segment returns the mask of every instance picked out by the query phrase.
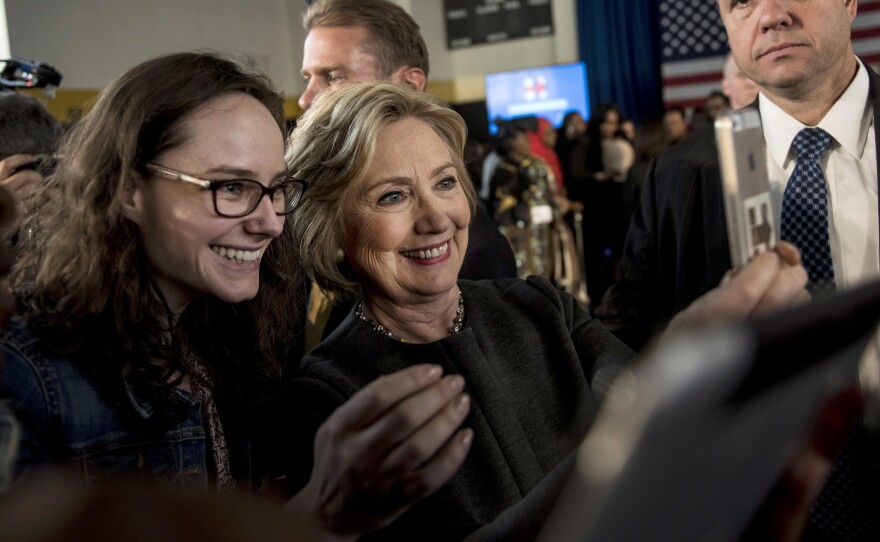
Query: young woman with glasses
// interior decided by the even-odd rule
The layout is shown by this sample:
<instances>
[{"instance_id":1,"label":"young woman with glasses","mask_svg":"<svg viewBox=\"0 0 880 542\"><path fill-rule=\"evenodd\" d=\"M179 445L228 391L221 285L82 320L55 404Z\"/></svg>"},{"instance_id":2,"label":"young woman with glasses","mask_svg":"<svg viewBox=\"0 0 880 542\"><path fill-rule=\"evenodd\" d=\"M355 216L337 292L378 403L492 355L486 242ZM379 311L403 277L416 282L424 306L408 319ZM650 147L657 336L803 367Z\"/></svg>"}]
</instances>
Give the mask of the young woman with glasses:
<instances>
[{"instance_id":1,"label":"young woman with glasses","mask_svg":"<svg viewBox=\"0 0 880 542\"><path fill-rule=\"evenodd\" d=\"M63 140L56 174L36 188L27 204L19 257L11 278L19 315L3 335L0 399L7 398L23 430L16 474L58 464L69 466L90 482L125 475L166 487L251 491L276 470L271 459L278 422L273 419L283 365L298 362L306 282L300 276L287 216L294 211L308 183L290 178L285 164L282 99L263 76L246 72L235 63L210 53L179 53L150 60L129 71L103 91L94 107ZM288 502L287 509L299 520L296 534L333 533L351 537L381 526L448 479L464 458L469 440L460 438L445 446L461 424L451 405L461 391L435 367L417 366L380 381L338 410L316 440L316 454L324 460L307 488ZM397 467L386 453L406 463L419 455L394 451L411 449L415 439L422 453L417 474Z\"/></svg>"}]
</instances>

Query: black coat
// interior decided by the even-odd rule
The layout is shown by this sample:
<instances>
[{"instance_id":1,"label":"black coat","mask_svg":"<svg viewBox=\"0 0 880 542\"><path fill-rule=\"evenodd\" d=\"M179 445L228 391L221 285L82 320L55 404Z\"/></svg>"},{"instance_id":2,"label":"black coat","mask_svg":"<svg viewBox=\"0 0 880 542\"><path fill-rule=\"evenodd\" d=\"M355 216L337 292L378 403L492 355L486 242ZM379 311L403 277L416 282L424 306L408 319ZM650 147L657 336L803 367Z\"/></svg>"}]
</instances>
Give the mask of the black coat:
<instances>
[{"instance_id":1,"label":"black coat","mask_svg":"<svg viewBox=\"0 0 880 542\"><path fill-rule=\"evenodd\" d=\"M693 133L657 158L650 167L642 193L640 208L633 217L627 236L622 262L623 278L607 292L594 314L621 339L636 351L640 350L656 332L664 327L673 316L699 297L718 285L724 275L731 267L721 179L713 128L709 126ZM880 77L869 67L869 100L873 108L875 136L880 158Z\"/></svg>"},{"instance_id":2,"label":"black coat","mask_svg":"<svg viewBox=\"0 0 880 542\"><path fill-rule=\"evenodd\" d=\"M464 328L459 333L429 344L400 343L375 331L351 313L329 338L308 354L287 387L284 436L289 437L287 482L294 493L306 484L311 473L314 437L319 427L334 410L374 379L416 363L440 364L446 374L462 374L473 403L465 425L474 429L474 441L463 466L441 489L409 510L390 526L362 539L367 540L461 540L465 534L493 521L503 510L520 502L579 445L612 376L633 359L633 353L580 307L573 297L555 288L545 279L533 276L526 280L502 279L495 281L459 281L466 307Z\"/></svg>"}]
</instances>

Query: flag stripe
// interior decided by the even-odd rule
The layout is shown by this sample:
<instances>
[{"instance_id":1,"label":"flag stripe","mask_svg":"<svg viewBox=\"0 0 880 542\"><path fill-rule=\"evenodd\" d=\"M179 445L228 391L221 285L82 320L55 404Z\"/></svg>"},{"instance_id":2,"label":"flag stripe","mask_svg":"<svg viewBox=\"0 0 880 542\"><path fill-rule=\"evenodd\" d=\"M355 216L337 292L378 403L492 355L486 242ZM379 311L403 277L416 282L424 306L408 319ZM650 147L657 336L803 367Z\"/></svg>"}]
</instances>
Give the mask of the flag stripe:
<instances>
[{"instance_id":1,"label":"flag stripe","mask_svg":"<svg viewBox=\"0 0 880 542\"><path fill-rule=\"evenodd\" d=\"M874 37L880 35L880 28L874 27L876 28L868 28L861 30L853 30L851 38L854 42L857 40L870 37Z\"/></svg>"},{"instance_id":2,"label":"flag stripe","mask_svg":"<svg viewBox=\"0 0 880 542\"><path fill-rule=\"evenodd\" d=\"M860 11L858 15L854 20L852 24L853 31L855 31L877 26L880 22L880 10L872 12L864 12ZM880 8L880 4L876 5Z\"/></svg>"},{"instance_id":3,"label":"flag stripe","mask_svg":"<svg viewBox=\"0 0 880 542\"><path fill-rule=\"evenodd\" d=\"M669 78L664 78L662 83L666 86L680 86L698 83L714 82L717 85L719 78L716 73L704 73L702 74L697 74L688 76Z\"/></svg>"},{"instance_id":4,"label":"flag stripe","mask_svg":"<svg viewBox=\"0 0 880 542\"><path fill-rule=\"evenodd\" d=\"M697 100L702 104L709 93L719 88L717 82L712 82L703 84L691 85L687 87L673 87L668 92L669 99L676 102L687 100Z\"/></svg>"},{"instance_id":5,"label":"flag stripe","mask_svg":"<svg viewBox=\"0 0 880 542\"><path fill-rule=\"evenodd\" d=\"M723 61L719 62L717 56L713 56L705 59L693 59L685 61L673 62L664 62L661 68L661 71L664 78L671 78L683 76L688 76L707 72L716 71L721 72Z\"/></svg>"},{"instance_id":6,"label":"flag stripe","mask_svg":"<svg viewBox=\"0 0 880 542\"><path fill-rule=\"evenodd\" d=\"M661 70L663 85L663 97L666 107L686 107L701 108L709 93L720 88L723 64L727 49L727 38L716 8L707 11L705 0L660 0L659 4L663 50ZM862 60L876 69L880 63L880 0L861 0L858 5L858 13L852 24L851 37L854 51Z\"/></svg>"}]
</instances>

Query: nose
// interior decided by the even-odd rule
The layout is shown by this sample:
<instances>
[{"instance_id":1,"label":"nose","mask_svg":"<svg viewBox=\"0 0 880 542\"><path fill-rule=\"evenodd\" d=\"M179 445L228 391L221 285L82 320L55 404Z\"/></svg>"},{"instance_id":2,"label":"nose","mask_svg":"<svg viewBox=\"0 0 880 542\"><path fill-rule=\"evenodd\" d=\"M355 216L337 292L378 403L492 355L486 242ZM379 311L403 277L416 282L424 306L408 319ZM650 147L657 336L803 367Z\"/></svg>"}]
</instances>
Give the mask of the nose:
<instances>
[{"instance_id":1,"label":"nose","mask_svg":"<svg viewBox=\"0 0 880 542\"><path fill-rule=\"evenodd\" d=\"M762 30L772 30L780 28L789 27L792 25L792 19L789 10L786 8L787 0L765 0L761 9L760 22Z\"/></svg>"},{"instance_id":2,"label":"nose","mask_svg":"<svg viewBox=\"0 0 880 542\"><path fill-rule=\"evenodd\" d=\"M442 201L437 198L428 198L422 200L417 208L418 217L415 222L415 231L419 234L424 234L441 233L447 231L451 222L450 217Z\"/></svg>"},{"instance_id":3,"label":"nose","mask_svg":"<svg viewBox=\"0 0 880 542\"><path fill-rule=\"evenodd\" d=\"M320 92L325 89L327 85L318 81L318 78L314 77L309 80L309 81L305 90L300 97L298 101L299 106L304 110L308 109Z\"/></svg>"},{"instance_id":4,"label":"nose","mask_svg":"<svg viewBox=\"0 0 880 542\"><path fill-rule=\"evenodd\" d=\"M283 229L285 221L285 216L280 216L276 214L271 201L268 196L264 196L260 201L256 208L251 214L246 216L245 228L249 233L260 234L274 238L280 235Z\"/></svg>"}]
</instances>

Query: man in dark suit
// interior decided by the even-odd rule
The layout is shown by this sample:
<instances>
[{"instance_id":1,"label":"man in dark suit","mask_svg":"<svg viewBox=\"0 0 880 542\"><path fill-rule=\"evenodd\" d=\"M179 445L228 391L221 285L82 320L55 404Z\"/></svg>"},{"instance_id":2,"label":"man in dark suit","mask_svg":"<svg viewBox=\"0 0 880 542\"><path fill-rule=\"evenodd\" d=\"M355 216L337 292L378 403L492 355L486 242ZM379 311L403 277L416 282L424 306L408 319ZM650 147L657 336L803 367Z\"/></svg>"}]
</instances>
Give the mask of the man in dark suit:
<instances>
[{"instance_id":1,"label":"man in dark suit","mask_svg":"<svg viewBox=\"0 0 880 542\"><path fill-rule=\"evenodd\" d=\"M762 94L757 102L763 119L770 178L778 220L784 188L795 165L795 151L790 145L799 128L817 125L830 133L833 139L820 161L828 179L829 230L837 287L848 287L879 274L878 254L876 137L880 77L855 57L850 42L850 24L856 13L857 0L818 0L806 3L780 0L755 0L745 3L719 0L719 8L736 62L744 74L758 84ZM718 284L731 267L724 211L722 187L713 129L707 126L658 158L651 166L642 195L641 208L632 220L623 259L624 278L608 291L595 314L635 350L641 349L653 335L664 328L673 316ZM735 309L736 299L731 306L720 309L718 316Z\"/></svg>"},{"instance_id":2,"label":"man in dark suit","mask_svg":"<svg viewBox=\"0 0 880 542\"><path fill-rule=\"evenodd\" d=\"M736 63L745 76L757 83L760 91L756 104L761 114L772 200L780 230L801 248L813 291L849 287L880 277L880 228L878 224L877 172L880 77L853 54L849 29L857 11L857 0L752 0L748 2L717 1ZM638 350L684 308L690 322L750 312L748 295L718 297L724 286L714 289L731 267L714 130L706 127L654 161L647 178L639 211L632 220L623 259L624 278L608 291L595 315L632 347ZM870 509L877 505L876 451L857 424L812 514L805 540L875 540L877 523L868 521ZM812 226L792 236L791 225L807 219ZM808 203L792 214L793 199L808 194ZM776 305L795 299L778 296Z\"/></svg>"}]
</instances>

